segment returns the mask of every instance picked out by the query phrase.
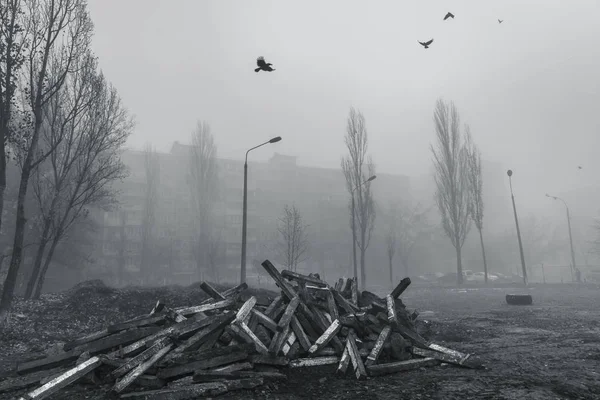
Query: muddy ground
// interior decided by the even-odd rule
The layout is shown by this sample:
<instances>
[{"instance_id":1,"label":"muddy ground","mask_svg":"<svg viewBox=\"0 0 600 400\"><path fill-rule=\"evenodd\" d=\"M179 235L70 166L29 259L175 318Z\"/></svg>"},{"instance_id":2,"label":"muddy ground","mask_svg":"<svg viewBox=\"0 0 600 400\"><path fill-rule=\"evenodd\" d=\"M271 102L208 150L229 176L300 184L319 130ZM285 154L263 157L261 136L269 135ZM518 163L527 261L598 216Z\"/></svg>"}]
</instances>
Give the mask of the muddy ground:
<instances>
[{"instance_id":1,"label":"muddy ground","mask_svg":"<svg viewBox=\"0 0 600 400\"><path fill-rule=\"evenodd\" d=\"M409 309L415 308L421 312L420 319L429 321L425 336L438 343L463 352L472 353L486 366L486 370L472 370L446 366L435 367L357 382L350 376L339 378L333 376L334 366L291 372L287 383L269 384L255 390L232 393L219 397L230 399L327 399L331 400L362 399L543 399L600 399L600 287L565 285L550 287L537 286L528 290L534 297L534 306L508 306L503 299L506 293L522 292L522 289L491 289L410 288L402 296ZM100 287L80 288L59 294L47 295L39 302L18 302L10 326L0 333L0 373L9 371L17 361L37 355L62 342L99 329L104 325L148 312L158 298L175 306L194 304L205 297L198 288L114 290ZM102 399L105 388L76 384L56 395L51 399ZM0 398L12 398L19 393L11 393Z\"/></svg>"}]
</instances>

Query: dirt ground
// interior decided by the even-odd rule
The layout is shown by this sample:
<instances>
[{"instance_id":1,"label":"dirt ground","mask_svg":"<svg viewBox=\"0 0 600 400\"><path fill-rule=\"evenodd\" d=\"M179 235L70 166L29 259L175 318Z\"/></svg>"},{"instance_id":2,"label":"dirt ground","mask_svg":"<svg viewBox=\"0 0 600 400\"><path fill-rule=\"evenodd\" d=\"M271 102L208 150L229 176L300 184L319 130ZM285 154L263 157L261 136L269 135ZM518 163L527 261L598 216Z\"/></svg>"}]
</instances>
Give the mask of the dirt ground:
<instances>
[{"instance_id":1,"label":"dirt ground","mask_svg":"<svg viewBox=\"0 0 600 400\"><path fill-rule=\"evenodd\" d=\"M311 369L288 371L288 381L284 383L270 383L255 390L230 393L218 398L237 399L382 399L532 399L600 399L600 286L563 285L550 287L537 286L526 291L533 295L534 306L508 306L504 299L505 293L520 293L525 289L468 288L464 289L411 287L401 296L409 309L417 309L421 314L423 335L437 343L470 354L485 365L486 370L473 370L447 366L441 366L370 379L359 383L349 375L341 379L333 375L334 366ZM18 302L10 326L0 333L0 372L6 373L27 354L30 359L33 351L37 355L62 342L99 329L103 325L148 312L158 298L175 306L196 303L204 297L197 287L182 289L141 289L115 290L99 286L45 296L41 302ZM102 399L105 388L76 384L55 395L51 399ZM22 393L10 393L0 397L8 399Z\"/></svg>"}]
</instances>

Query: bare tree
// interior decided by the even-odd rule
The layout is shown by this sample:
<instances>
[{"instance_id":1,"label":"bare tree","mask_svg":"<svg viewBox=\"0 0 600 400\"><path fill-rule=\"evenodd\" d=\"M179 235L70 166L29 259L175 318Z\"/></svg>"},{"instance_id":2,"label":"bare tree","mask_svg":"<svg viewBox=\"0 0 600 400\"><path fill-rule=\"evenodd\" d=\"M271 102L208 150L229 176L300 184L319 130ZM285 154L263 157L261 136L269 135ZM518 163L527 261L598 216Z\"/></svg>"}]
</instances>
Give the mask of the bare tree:
<instances>
[{"instance_id":1,"label":"bare tree","mask_svg":"<svg viewBox=\"0 0 600 400\"><path fill-rule=\"evenodd\" d=\"M479 235L483 261L485 283L488 283L488 273L487 262L484 243L482 232L483 228L484 208L483 195L483 181L481 155L479 148L473 142L469 126L465 124L465 145L467 161L468 175L470 195L469 212L472 220L478 231Z\"/></svg>"},{"instance_id":2,"label":"bare tree","mask_svg":"<svg viewBox=\"0 0 600 400\"><path fill-rule=\"evenodd\" d=\"M217 149L210 127L207 123L198 121L196 128L191 137L192 146L190 148L189 180L194 217L195 246L193 246L193 255L196 261L198 273L209 263L208 257L211 235L214 229L214 218L213 211L215 202L218 198L218 181L216 157Z\"/></svg>"},{"instance_id":3,"label":"bare tree","mask_svg":"<svg viewBox=\"0 0 600 400\"><path fill-rule=\"evenodd\" d=\"M460 118L454 103L446 104L443 100L439 99L436 104L434 115L435 126L437 142L435 147L430 145L433 156L436 188L435 199L442 218L442 224L444 231L450 240L456 252L457 266L457 280L460 285L463 281L461 250L470 228L470 199L468 166L463 137L460 128Z\"/></svg>"},{"instance_id":4,"label":"bare tree","mask_svg":"<svg viewBox=\"0 0 600 400\"><path fill-rule=\"evenodd\" d=\"M280 235L279 246L280 257L284 260L283 265L295 272L299 263L305 261L308 255L307 253L308 247L307 225L303 222L303 218L298 209L294 206L285 205L282 216L280 217L277 229Z\"/></svg>"},{"instance_id":5,"label":"bare tree","mask_svg":"<svg viewBox=\"0 0 600 400\"><path fill-rule=\"evenodd\" d=\"M353 238L360 251L360 261L361 289L366 289L366 276L365 263L366 251L370 243L371 236L374 226L376 213L373 197L370 186L371 182L364 182L370 177L375 175L375 167L371 159L367 158L368 138L365 119L361 112L351 108L347 122L347 128L345 138L345 143L349 153L348 156L342 158L342 168L346 181L347 189L351 196L350 212L351 216L351 227ZM352 203L354 203L354 210L352 210Z\"/></svg>"},{"instance_id":6,"label":"bare tree","mask_svg":"<svg viewBox=\"0 0 600 400\"><path fill-rule=\"evenodd\" d=\"M94 62L67 79L62 90L67 91L71 89L72 79L85 86L85 81L89 79L88 90L91 97L75 118L70 119L66 125L61 124L59 129L44 129L42 137L42 147L52 146L58 142L45 163L51 166L48 176L39 176L43 168L36 168L35 175L36 193L40 203L40 209L44 209L44 197L48 205L43 231L50 234L40 244L42 251L37 253L39 257L43 256L43 249L49 242L50 246L40 270L41 258L37 258L27 291L31 294L31 287L35 284L34 298L39 298L46 274L56 248L75 223L88 215L88 207L92 206L110 208L115 202L115 195L112 184L126 176L125 168L120 159L120 151L132 130L133 122L124 108L116 91L95 68ZM74 108L68 98L64 99L64 109L60 110L62 97L57 96L49 104L55 104L54 114L60 114L65 110L71 112ZM90 75L78 75L90 67ZM44 189L49 196L44 196Z\"/></svg>"},{"instance_id":7,"label":"bare tree","mask_svg":"<svg viewBox=\"0 0 600 400\"><path fill-rule=\"evenodd\" d=\"M7 161L9 153L9 146L19 141L18 132L15 128L15 122L13 116L14 112L19 110L16 95L18 87L18 78L25 60L24 53L24 46L28 43L24 24L22 0L0 0L0 231L2 231L4 204L4 198L7 180Z\"/></svg>"},{"instance_id":8,"label":"bare tree","mask_svg":"<svg viewBox=\"0 0 600 400\"><path fill-rule=\"evenodd\" d=\"M220 283L220 278L218 268L221 262L224 250L222 236L220 232L212 232L211 236L210 236L208 245L207 256L208 262L212 277L215 283Z\"/></svg>"},{"instance_id":9,"label":"bare tree","mask_svg":"<svg viewBox=\"0 0 600 400\"><path fill-rule=\"evenodd\" d=\"M142 219L141 246L140 263L140 269L143 276L146 275L150 280L155 272L152 263L152 251L156 226L156 210L158 202L160 179L160 163L159 156L149 143L146 143L144 150L145 191Z\"/></svg>"},{"instance_id":10,"label":"bare tree","mask_svg":"<svg viewBox=\"0 0 600 400\"><path fill-rule=\"evenodd\" d=\"M390 283L392 290L394 286L393 271L393 260L397 250L398 246L397 223L398 216L397 211L397 205L392 203L389 208L389 212L387 218L388 228L386 234L386 249L388 260Z\"/></svg>"},{"instance_id":11,"label":"bare tree","mask_svg":"<svg viewBox=\"0 0 600 400\"><path fill-rule=\"evenodd\" d=\"M89 17L84 0L29 0L25 11L25 15L29 44L25 58L27 73L23 80L24 84L23 90L33 122L31 134L25 146L19 189L15 233L12 256L0 303L0 320L4 320L12 303L14 289L23 254L24 229L26 221L24 205L31 174L37 165L41 162L54 150L55 146L40 155L38 149L41 129L44 121L44 107L57 93L63 85L67 76L74 69L74 61L80 58L89 48L93 25Z\"/></svg>"}]
</instances>

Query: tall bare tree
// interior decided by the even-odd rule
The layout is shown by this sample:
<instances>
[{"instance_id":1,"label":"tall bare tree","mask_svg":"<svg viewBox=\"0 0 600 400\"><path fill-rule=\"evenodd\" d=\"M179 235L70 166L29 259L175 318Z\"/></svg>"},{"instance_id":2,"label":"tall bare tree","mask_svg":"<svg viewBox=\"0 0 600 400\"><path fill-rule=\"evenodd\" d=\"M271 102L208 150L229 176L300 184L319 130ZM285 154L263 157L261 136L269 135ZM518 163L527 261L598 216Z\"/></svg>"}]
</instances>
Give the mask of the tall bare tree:
<instances>
[{"instance_id":1,"label":"tall bare tree","mask_svg":"<svg viewBox=\"0 0 600 400\"><path fill-rule=\"evenodd\" d=\"M347 126L345 138L345 142L349 155L342 158L341 166L346 180L347 189L351 196L350 204L351 222L351 228L356 244L360 251L360 280L362 289L366 289L366 276L365 263L366 251L369 246L376 216L375 205L370 186L372 182L364 182L370 177L375 175L375 166L370 157L367 159L368 137L365 119L361 112L351 108L347 121ZM352 202L354 202L354 225L352 221Z\"/></svg>"},{"instance_id":2,"label":"tall bare tree","mask_svg":"<svg viewBox=\"0 0 600 400\"><path fill-rule=\"evenodd\" d=\"M195 246L193 246L193 255L196 261L198 273L209 263L208 255L211 241L211 235L214 230L214 206L218 196L218 175L216 158L217 154L217 148L208 123L199 121L191 137L189 172L189 185L191 194L194 222Z\"/></svg>"},{"instance_id":3,"label":"tall bare tree","mask_svg":"<svg viewBox=\"0 0 600 400\"><path fill-rule=\"evenodd\" d=\"M463 281L461 250L470 228L470 197L467 153L465 149L463 135L460 129L460 118L454 103L447 104L443 100L439 99L436 104L434 116L437 144L430 146L432 152L435 171L434 175L436 186L435 200L442 218L442 224L444 231L455 249L457 262L457 280L460 285Z\"/></svg>"},{"instance_id":4,"label":"tall bare tree","mask_svg":"<svg viewBox=\"0 0 600 400\"><path fill-rule=\"evenodd\" d=\"M144 150L145 191L142 219L141 245L142 245L140 257L140 269L143 275L150 279L155 272L152 263L152 251L156 226L156 216L159 192L160 180L160 162L158 154L152 147L150 143L146 143Z\"/></svg>"},{"instance_id":5,"label":"tall bare tree","mask_svg":"<svg viewBox=\"0 0 600 400\"><path fill-rule=\"evenodd\" d=\"M23 16L23 0L0 0L0 232L2 228L4 203L4 198L7 182L7 161L9 153L9 146L19 141L18 132L13 114L20 109L16 97L18 86L18 78L25 60L24 53L24 47L28 41L25 28L25 20Z\"/></svg>"},{"instance_id":6,"label":"tall bare tree","mask_svg":"<svg viewBox=\"0 0 600 400\"><path fill-rule=\"evenodd\" d=\"M389 211L387 217L387 222L388 226L385 238L386 240L386 251L388 259L389 275L391 288L393 289L394 285L393 272L393 262L398 246L397 220L398 218L397 209L397 205L392 203L389 208Z\"/></svg>"},{"instance_id":7,"label":"tall bare tree","mask_svg":"<svg viewBox=\"0 0 600 400\"><path fill-rule=\"evenodd\" d=\"M25 57L26 71L22 91L25 95L27 107L33 121L33 127L24 149L18 198L16 227L11 260L0 303L0 320L4 320L12 302L15 285L23 254L24 231L26 220L24 205L31 175L34 169L54 150L55 146L40 154L38 144L44 119L43 109L62 87L68 74L72 71L75 61L85 54L89 48L93 27L87 11L85 0L28 0L24 11L29 41Z\"/></svg>"},{"instance_id":8,"label":"tall bare tree","mask_svg":"<svg viewBox=\"0 0 600 400\"><path fill-rule=\"evenodd\" d=\"M483 229L484 208L483 195L483 179L482 170L481 153L479 149L473 141L469 126L465 124L465 145L468 169L468 173L470 196L469 213L474 224L479 234L483 260L485 283L488 283L488 272L487 261L482 231Z\"/></svg>"},{"instance_id":9,"label":"tall bare tree","mask_svg":"<svg viewBox=\"0 0 600 400\"><path fill-rule=\"evenodd\" d=\"M34 298L39 298L46 274L56 248L74 224L88 216L89 207L93 206L108 209L115 204L115 193L112 185L126 176L126 170L120 158L122 148L132 131L133 122L124 108L116 91L92 65L92 69L89 76L79 76L85 69L81 67L67 80L60 92L73 90L71 79L85 86L85 81L90 79L88 90L91 97L76 118L70 119L66 126L61 124L59 129L44 129L42 135L41 148L55 146L45 163L41 164L35 171L37 192L40 200L40 210L44 208L43 201L45 197L47 208L44 230L50 233L43 245L50 244L42 266L37 258L34 270L30 280L30 285L35 284ZM74 109L72 98L57 96L48 104L55 104L57 108L52 112L60 115L63 111L70 112ZM39 176L43 164L51 166L49 176ZM44 189L50 196L42 196ZM61 100L64 107L61 111Z\"/></svg>"},{"instance_id":10,"label":"tall bare tree","mask_svg":"<svg viewBox=\"0 0 600 400\"><path fill-rule=\"evenodd\" d=\"M308 243L307 227L300 212L295 205L285 205L283 212L279 219L277 229L280 235L279 246L279 252L285 266L295 272L299 263L305 261L308 256Z\"/></svg>"}]
</instances>

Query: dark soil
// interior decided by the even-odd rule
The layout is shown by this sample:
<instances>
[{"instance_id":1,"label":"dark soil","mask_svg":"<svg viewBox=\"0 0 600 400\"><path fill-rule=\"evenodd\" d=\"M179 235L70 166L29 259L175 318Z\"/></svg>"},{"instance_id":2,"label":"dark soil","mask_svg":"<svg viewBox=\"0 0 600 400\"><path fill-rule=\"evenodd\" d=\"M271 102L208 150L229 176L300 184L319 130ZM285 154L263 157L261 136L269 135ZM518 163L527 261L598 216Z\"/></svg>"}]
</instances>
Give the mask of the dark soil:
<instances>
[{"instance_id":1,"label":"dark soil","mask_svg":"<svg viewBox=\"0 0 600 400\"><path fill-rule=\"evenodd\" d=\"M271 383L253 390L230 393L220 398L235 399L327 399L331 400L362 399L532 399L600 399L600 288L589 286L566 286L538 287L527 290L533 297L533 306L508 306L505 301L505 293L523 293L523 289L492 289L409 288L402 296L407 307L421 312L419 328L426 337L441 345L471 354L486 366L486 370L473 370L447 366L442 366L375 378L359 382L350 375L341 379L333 375L334 366L288 371L288 381L284 383ZM0 372L7 371L24 358L33 358L70 339L101 329L104 325L147 313L159 299L173 307L196 304L206 297L197 286L147 289L133 288L115 290L97 283L83 285L63 293L44 296L40 301L17 302L10 325L0 332ZM55 399L101 399L106 388L75 384L50 398ZM254 293L265 299L272 294L263 291Z\"/></svg>"}]
</instances>

